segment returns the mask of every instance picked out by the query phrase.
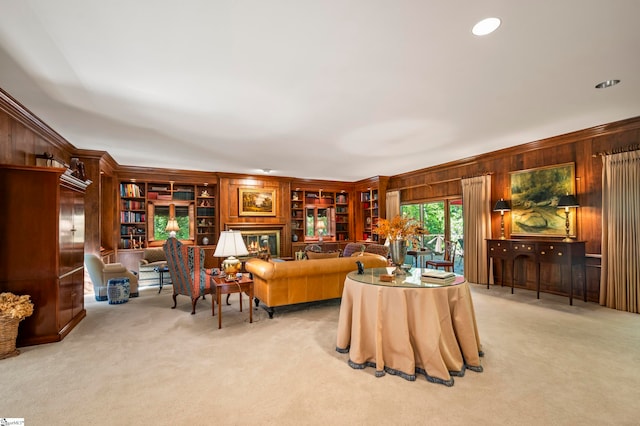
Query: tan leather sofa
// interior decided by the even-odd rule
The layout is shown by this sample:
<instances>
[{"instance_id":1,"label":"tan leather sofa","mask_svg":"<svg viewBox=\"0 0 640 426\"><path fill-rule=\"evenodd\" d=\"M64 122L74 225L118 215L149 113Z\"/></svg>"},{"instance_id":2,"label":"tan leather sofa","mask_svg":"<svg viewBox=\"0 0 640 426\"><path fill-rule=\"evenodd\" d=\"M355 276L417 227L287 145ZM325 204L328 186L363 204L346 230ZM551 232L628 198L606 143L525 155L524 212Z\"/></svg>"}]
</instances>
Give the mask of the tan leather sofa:
<instances>
[{"instance_id":1,"label":"tan leather sofa","mask_svg":"<svg viewBox=\"0 0 640 426\"><path fill-rule=\"evenodd\" d=\"M361 261L365 268L382 267L387 266L387 259L378 255L370 254L366 256L361 256L279 262L267 261L255 258L249 259L244 266L247 271L253 274L255 303L263 302L271 318L275 307L287 305L332 299L341 297L346 276L349 272L357 270L356 261Z\"/></svg>"}]
</instances>

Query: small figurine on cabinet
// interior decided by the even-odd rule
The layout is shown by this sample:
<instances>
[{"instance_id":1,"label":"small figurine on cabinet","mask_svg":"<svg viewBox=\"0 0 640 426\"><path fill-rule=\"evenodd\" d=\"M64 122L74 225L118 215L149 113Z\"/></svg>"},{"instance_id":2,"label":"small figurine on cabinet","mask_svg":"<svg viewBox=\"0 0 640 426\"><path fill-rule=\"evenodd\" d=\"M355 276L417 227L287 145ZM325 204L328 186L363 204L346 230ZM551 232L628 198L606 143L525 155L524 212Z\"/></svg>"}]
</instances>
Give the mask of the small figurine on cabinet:
<instances>
[{"instance_id":1,"label":"small figurine on cabinet","mask_svg":"<svg viewBox=\"0 0 640 426\"><path fill-rule=\"evenodd\" d=\"M209 195L208 191L205 189L204 191L203 189L200 196L203 197L208 197Z\"/></svg>"},{"instance_id":2,"label":"small figurine on cabinet","mask_svg":"<svg viewBox=\"0 0 640 426\"><path fill-rule=\"evenodd\" d=\"M202 200L200 204L200 207L208 207L210 205L208 200Z\"/></svg>"}]
</instances>

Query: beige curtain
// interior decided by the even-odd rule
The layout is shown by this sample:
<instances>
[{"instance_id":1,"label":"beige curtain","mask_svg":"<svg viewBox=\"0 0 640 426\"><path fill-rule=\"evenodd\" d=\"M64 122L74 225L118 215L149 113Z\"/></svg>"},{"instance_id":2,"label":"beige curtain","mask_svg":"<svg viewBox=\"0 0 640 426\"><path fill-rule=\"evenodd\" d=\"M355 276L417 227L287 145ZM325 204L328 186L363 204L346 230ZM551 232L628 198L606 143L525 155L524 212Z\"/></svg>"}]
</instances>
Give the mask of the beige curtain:
<instances>
[{"instance_id":1,"label":"beige curtain","mask_svg":"<svg viewBox=\"0 0 640 426\"><path fill-rule=\"evenodd\" d=\"M603 156L602 197L602 260L600 296L600 304L608 307L635 313L639 312L640 304L640 150Z\"/></svg>"},{"instance_id":2,"label":"beige curtain","mask_svg":"<svg viewBox=\"0 0 640 426\"><path fill-rule=\"evenodd\" d=\"M400 191L388 191L386 194L386 218L391 219L396 216L400 214Z\"/></svg>"},{"instance_id":3,"label":"beige curtain","mask_svg":"<svg viewBox=\"0 0 640 426\"><path fill-rule=\"evenodd\" d=\"M486 284L488 267L486 262L487 248L486 239L491 237L491 175L485 175L462 180L464 235L464 276L470 283Z\"/></svg>"}]
</instances>

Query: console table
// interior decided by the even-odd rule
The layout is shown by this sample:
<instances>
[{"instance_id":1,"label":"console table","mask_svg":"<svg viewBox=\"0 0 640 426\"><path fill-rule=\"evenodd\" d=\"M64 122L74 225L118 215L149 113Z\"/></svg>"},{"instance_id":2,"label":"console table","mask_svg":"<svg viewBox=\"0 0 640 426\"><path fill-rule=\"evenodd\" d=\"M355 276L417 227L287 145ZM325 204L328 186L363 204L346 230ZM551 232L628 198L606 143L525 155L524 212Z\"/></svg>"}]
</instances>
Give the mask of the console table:
<instances>
[{"instance_id":1,"label":"console table","mask_svg":"<svg viewBox=\"0 0 640 426\"><path fill-rule=\"evenodd\" d=\"M511 292L514 293L514 275L515 261L519 258L528 259L536 264L536 290L538 299L540 292L540 268L542 264L557 264L568 269L569 273L569 301L571 306L573 299L573 266L580 266L582 270L584 302L587 300L585 265L585 241L579 241L537 240L521 239L487 239L487 257L488 273L487 288L489 288L490 266L491 259L500 260L502 264L502 270L504 271L505 260L511 262L512 271L511 284ZM563 277L561 268L561 282ZM502 278L504 281L504 272Z\"/></svg>"},{"instance_id":2,"label":"console table","mask_svg":"<svg viewBox=\"0 0 640 426\"><path fill-rule=\"evenodd\" d=\"M380 280L380 275L389 273L394 268L366 268L363 275L350 271L345 280L339 316L336 351L349 354L349 365L356 369L363 369L369 366L376 368L375 376L380 377L387 373L400 376L411 381L416 380L417 373L425 375L428 381L451 386L455 383L452 376L463 376L466 369L478 372L482 371L480 360L482 352L470 290L464 277L459 276L452 285L431 284L421 280L422 268L414 268L405 276L399 276L388 282Z\"/></svg>"}]
</instances>

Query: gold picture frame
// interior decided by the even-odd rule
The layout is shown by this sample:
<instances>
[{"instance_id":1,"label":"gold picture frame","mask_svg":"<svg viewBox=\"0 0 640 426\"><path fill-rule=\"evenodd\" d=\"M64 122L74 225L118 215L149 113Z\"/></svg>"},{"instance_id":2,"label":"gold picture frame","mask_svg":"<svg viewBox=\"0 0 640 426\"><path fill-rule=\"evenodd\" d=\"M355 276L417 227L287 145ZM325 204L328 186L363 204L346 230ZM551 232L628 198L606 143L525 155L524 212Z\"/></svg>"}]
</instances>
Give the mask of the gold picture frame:
<instances>
[{"instance_id":1,"label":"gold picture frame","mask_svg":"<svg viewBox=\"0 0 640 426\"><path fill-rule=\"evenodd\" d=\"M239 188L239 216L276 216L276 189L252 188Z\"/></svg>"},{"instance_id":2,"label":"gold picture frame","mask_svg":"<svg viewBox=\"0 0 640 426\"><path fill-rule=\"evenodd\" d=\"M512 236L564 237L566 232L564 210L556 208L561 195L575 194L575 163L566 163L549 166L529 169L510 173L511 197L511 212ZM576 214L571 214L570 219L570 235L575 236L575 226Z\"/></svg>"}]
</instances>

